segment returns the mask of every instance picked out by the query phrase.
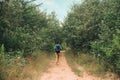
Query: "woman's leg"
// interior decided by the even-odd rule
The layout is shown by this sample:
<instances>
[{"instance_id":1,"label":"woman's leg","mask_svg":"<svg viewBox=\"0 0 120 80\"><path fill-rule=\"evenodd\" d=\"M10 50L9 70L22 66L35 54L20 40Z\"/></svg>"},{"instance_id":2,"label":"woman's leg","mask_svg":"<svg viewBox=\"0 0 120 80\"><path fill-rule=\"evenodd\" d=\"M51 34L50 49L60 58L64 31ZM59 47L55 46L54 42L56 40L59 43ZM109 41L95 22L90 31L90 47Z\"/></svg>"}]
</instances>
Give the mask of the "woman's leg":
<instances>
[{"instance_id":1,"label":"woman's leg","mask_svg":"<svg viewBox=\"0 0 120 80\"><path fill-rule=\"evenodd\" d=\"M59 64L59 53L57 53L57 61Z\"/></svg>"},{"instance_id":2,"label":"woman's leg","mask_svg":"<svg viewBox=\"0 0 120 80\"><path fill-rule=\"evenodd\" d=\"M56 57L56 65L59 61L59 53L55 53Z\"/></svg>"}]
</instances>

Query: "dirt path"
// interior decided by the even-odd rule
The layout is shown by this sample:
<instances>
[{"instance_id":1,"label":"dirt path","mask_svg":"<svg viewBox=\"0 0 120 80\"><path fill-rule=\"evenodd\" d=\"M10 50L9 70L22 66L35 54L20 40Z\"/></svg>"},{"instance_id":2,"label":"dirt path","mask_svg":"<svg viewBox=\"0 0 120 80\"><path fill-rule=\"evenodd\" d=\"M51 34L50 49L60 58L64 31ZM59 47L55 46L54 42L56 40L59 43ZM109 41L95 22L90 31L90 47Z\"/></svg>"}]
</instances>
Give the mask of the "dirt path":
<instances>
[{"instance_id":1,"label":"dirt path","mask_svg":"<svg viewBox=\"0 0 120 80\"><path fill-rule=\"evenodd\" d=\"M23 80L120 80L120 79L117 79L113 77L113 79L111 75L106 75L109 76L105 78L103 77L97 77L90 74L81 66L80 65L76 65L80 71L80 74L79 75L75 75L73 71L72 73L72 71L66 60L65 56L64 55L65 52L63 50L62 53L60 55L60 61L58 65L55 64L55 60L51 60L53 61L51 62L49 67L47 71L41 74L40 72L39 74L39 66L38 69L35 69L32 63L31 67L30 64L28 68L28 65L24 71L26 74L25 78ZM37 64L40 62L38 61L39 62L35 64ZM21 80L23 79L19 79Z\"/></svg>"},{"instance_id":2,"label":"dirt path","mask_svg":"<svg viewBox=\"0 0 120 80\"><path fill-rule=\"evenodd\" d=\"M70 67L69 67L67 62L64 56L64 52L62 52L60 56L60 61L58 65L56 65L54 61L52 61L48 70L40 76L39 76L37 80L102 80L98 78L97 78L87 74L86 72L83 72L82 76L78 76L73 73L75 72L72 72Z\"/></svg>"},{"instance_id":3,"label":"dirt path","mask_svg":"<svg viewBox=\"0 0 120 80\"><path fill-rule=\"evenodd\" d=\"M117 79L113 77L110 75L109 74L106 78L104 77L97 77L90 74L81 66L78 66L78 69L81 71L79 75L75 75L73 71L72 73L72 71L66 60L65 56L64 55L65 51L62 51L60 55L60 61L58 65L56 65L54 60L52 60L52 63L51 61L50 66L46 72L42 73L42 75L38 75L35 79L34 77L34 80L120 80L120 79Z\"/></svg>"},{"instance_id":4,"label":"dirt path","mask_svg":"<svg viewBox=\"0 0 120 80\"><path fill-rule=\"evenodd\" d=\"M65 58L63 54L65 52L62 52L60 56L60 60L59 64L56 65L54 61L51 62L50 67L49 69L38 78L38 80L78 80L78 76L77 76L72 72L70 67L69 67Z\"/></svg>"}]
</instances>

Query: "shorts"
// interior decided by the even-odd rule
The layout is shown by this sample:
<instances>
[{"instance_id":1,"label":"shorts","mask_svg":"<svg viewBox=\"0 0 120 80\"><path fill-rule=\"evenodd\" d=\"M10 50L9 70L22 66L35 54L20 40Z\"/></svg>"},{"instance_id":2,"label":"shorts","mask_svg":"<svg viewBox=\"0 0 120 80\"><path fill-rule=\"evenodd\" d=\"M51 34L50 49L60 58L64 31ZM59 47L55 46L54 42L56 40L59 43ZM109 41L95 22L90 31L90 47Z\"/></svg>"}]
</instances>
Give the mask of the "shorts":
<instances>
[{"instance_id":1,"label":"shorts","mask_svg":"<svg viewBox=\"0 0 120 80\"><path fill-rule=\"evenodd\" d=\"M60 53L60 51L56 51L56 53Z\"/></svg>"}]
</instances>

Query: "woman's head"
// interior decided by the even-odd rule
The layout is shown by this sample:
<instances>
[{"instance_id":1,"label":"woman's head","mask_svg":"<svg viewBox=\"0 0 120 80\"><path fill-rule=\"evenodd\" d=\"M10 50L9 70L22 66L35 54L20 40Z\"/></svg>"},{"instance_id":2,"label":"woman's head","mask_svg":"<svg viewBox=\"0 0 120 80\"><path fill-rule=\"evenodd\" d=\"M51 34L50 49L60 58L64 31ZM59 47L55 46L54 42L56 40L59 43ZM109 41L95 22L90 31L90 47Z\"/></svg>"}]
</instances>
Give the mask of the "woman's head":
<instances>
[{"instance_id":1,"label":"woman's head","mask_svg":"<svg viewBox=\"0 0 120 80\"><path fill-rule=\"evenodd\" d=\"M59 41L56 41L55 44L59 44Z\"/></svg>"}]
</instances>

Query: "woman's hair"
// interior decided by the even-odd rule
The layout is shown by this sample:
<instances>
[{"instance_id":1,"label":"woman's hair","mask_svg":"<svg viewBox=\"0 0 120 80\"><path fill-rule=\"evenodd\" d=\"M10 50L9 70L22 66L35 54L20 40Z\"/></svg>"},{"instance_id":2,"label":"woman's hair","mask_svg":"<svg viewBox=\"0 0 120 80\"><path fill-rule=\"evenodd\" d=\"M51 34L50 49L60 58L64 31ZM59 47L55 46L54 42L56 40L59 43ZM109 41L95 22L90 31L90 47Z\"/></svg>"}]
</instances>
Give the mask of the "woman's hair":
<instances>
[{"instance_id":1,"label":"woman's hair","mask_svg":"<svg viewBox=\"0 0 120 80\"><path fill-rule=\"evenodd\" d=\"M59 41L55 41L55 44L59 44Z\"/></svg>"}]
</instances>

